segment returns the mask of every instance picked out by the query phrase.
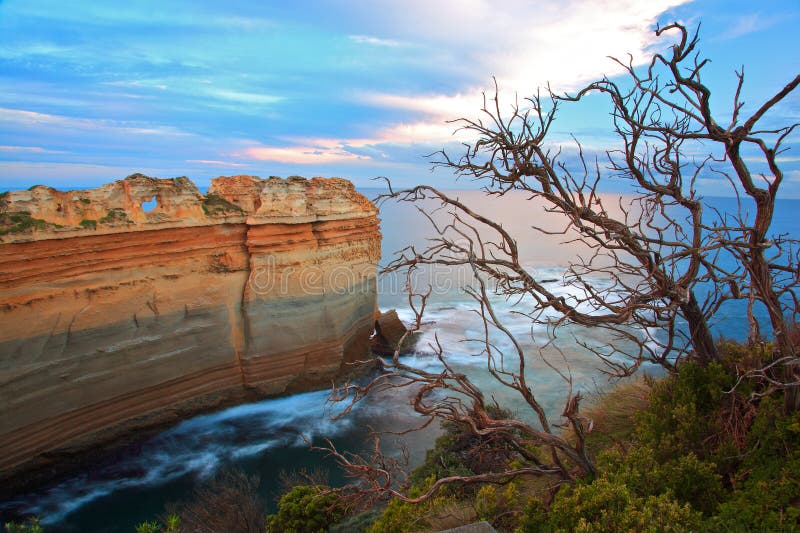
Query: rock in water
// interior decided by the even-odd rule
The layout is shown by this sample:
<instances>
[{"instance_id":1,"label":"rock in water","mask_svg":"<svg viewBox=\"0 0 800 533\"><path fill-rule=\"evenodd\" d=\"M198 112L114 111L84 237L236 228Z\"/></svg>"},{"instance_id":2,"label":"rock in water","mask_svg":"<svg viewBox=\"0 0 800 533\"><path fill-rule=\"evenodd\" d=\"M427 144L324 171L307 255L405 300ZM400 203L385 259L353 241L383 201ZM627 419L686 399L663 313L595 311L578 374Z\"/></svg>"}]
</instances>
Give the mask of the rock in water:
<instances>
[{"instance_id":1,"label":"rock in water","mask_svg":"<svg viewBox=\"0 0 800 533\"><path fill-rule=\"evenodd\" d=\"M398 316L395 310L393 309L383 313L379 313L376 317L374 326L375 332L372 338L372 351L377 354L387 356L393 355L403 337L407 331L405 326Z\"/></svg>"}]
</instances>

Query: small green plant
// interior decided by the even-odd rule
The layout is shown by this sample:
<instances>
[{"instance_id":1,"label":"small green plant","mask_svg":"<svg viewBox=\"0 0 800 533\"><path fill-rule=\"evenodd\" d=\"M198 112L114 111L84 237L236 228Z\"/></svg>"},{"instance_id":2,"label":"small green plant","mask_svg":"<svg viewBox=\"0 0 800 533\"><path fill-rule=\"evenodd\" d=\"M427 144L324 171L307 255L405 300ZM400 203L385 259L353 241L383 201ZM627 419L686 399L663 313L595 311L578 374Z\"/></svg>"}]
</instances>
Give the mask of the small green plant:
<instances>
[{"instance_id":1,"label":"small green plant","mask_svg":"<svg viewBox=\"0 0 800 533\"><path fill-rule=\"evenodd\" d=\"M29 518L27 523L23 523L9 522L5 523L5 529L6 533L43 533L44 531L39 522L39 518L35 517Z\"/></svg>"},{"instance_id":2,"label":"small green plant","mask_svg":"<svg viewBox=\"0 0 800 533\"><path fill-rule=\"evenodd\" d=\"M141 523L136 526L136 533L158 533L161 528L160 522L154 521L147 521Z\"/></svg>"},{"instance_id":3,"label":"small green plant","mask_svg":"<svg viewBox=\"0 0 800 533\"><path fill-rule=\"evenodd\" d=\"M0 235L11 233L19 233L33 229L42 230L46 228L47 222L42 219L33 218L29 212L24 211L8 213L0 215L0 224L5 227L0 228Z\"/></svg>"},{"instance_id":4,"label":"small green plant","mask_svg":"<svg viewBox=\"0 0 800 533\"><path fill-rule=\"evenodd\" d=\"M85 229L89 229L96 230L97 226L97 221L92 219L84 219L80 221L79 225Z\"/></svg>"},{"instance_id":5,"label":"small green plant","mask_svg":"<svg viewBox=\"0 0 800 533\"><path fill-rule=\"evenodd\" d=\"M109 210L106 215L97 221L101 224L126 223L131 223L127 216L127 213L121 208L114 208Z\"/></svg>"},{"instance_id":6,"label":"small green plant","mask_svg":"<svg viewBox=\"0 0 800 533\"><path fill-rule=\"evenodd\" d=\"M171 514L166 519L164 524L154 520L140 523L136 527L136 533L180 533L180 520L179 516L175 514Z\"/></svg>"},{"instance_id":7,"label":"small green plant","mask_svg":"<svg viewBox=\"0 0 800 533\"><path fill-rule=\"evenodd\" d=\"M80 198L80 201L85 204L87 204L91 203L91 200L88 198Z\"/></svg>"},{"instance_id":8,"label":"small green plant","mask_svg":"<svg viewBox=\"0 0 800 533\"><path fill-rule=\"evenodd\" d=\"M494 486L489 484L481 486L477 494L475 500L475 508L478 518L482 520L491 520L496 514L498 506L498 496Z\"/></svg>"}]
</instances>

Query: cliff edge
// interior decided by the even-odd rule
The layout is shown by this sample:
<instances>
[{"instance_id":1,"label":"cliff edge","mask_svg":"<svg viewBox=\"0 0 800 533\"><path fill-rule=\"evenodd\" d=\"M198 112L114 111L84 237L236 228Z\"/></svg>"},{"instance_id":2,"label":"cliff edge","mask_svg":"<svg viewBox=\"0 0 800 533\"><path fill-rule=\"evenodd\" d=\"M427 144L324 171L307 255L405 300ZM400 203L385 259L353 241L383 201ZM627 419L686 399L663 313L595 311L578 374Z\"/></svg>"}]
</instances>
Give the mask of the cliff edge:
<instances>
[{"instance_id":1,"label":"cliff edge","mask_svg":"<svg viewBox=\"0 0 800 533\"><path fill-rule=\"evenodd\" d=\"M348 362L359 360L368 352L376 305L376 266L381 252L377 208L343 179L223 177L214 180L207 195L202 195L188 178L156 179L137 174L95 189L64 192L42 186L0 194L0 472L3 479L20 470L49 464L54 458L106 441L137 428L156 425L224 402L273 395L330 382Z\"/></svg>"}]
</instances>

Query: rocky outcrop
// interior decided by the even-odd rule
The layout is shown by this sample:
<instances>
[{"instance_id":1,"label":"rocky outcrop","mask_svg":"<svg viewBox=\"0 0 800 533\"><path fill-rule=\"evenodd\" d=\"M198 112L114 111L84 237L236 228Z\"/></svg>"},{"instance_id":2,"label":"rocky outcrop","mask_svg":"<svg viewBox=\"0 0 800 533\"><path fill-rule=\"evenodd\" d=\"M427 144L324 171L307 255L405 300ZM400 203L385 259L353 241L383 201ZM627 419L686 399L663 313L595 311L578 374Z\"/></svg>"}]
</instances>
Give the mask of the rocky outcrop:
<instances>
[{"instance_id":1,"label":"rocky outcrop","mask_svg":"<svg viewBox=\"0 0 800 533\"><path fill-rule=\"evenodd\" d=\"M64 192L41 186L0 195L0 470L7 474L47 459L55 454L112 438L131 429L156 424L233 399L279 394L330 381L345 365L367 354L375 309L375 278L380 249L377 209L344 179L227 177L215 179L205 196L187 178L157 179L136 175L95 189Z\"/></svg>"},{"instance_id":2,"label":"rocky outcrop","mask_svg":"<svg viewBox=\"0 0 800 533\"><path fill-rule=\"evenodd\" d=\"M398 348L404 349L411 347L411 340L408 330L398 316L396 310L393 309L388 311L376 314L374 325L374 334L371 340L371 351L376 354L386 356L392 356Z\"/></svg>"}]
</instances>

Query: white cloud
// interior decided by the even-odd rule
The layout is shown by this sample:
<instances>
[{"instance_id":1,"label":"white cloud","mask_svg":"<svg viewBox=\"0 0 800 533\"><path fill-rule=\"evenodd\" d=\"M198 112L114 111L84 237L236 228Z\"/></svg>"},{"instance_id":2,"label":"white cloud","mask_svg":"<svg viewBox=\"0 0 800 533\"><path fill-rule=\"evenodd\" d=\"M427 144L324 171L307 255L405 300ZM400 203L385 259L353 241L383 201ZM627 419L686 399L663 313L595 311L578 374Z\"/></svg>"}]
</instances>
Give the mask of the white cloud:
<instances>
[{"instance_id":1,"label":"white cloud","mask_svg":"<svg viewBox=\"0 0 800 533\"><path fill-rule=\"evenodd\" d=\"M758 12L749 14L738 16L733 23L729 25L727 30L711 40L719 41L730 40L749 34L765 30L781 20L780 17L774 16L766 17Z\"/></svg>"},{"instance_id":2,"label":"white cloud","mask_svg":"<svg viewBox=\"0 0 800 533\"><path fill-rule=\"evenodd\" d=\"M495 76L501 89L510 99L514 93L524 97L549 84L557 91L571 90L604 74L613 75L621 71L607 56L627 57L630 52L635 62L641 62L647 55L647 50L655 41L652 27L657 17L665 11L689 0L573 0L545 6L520 0L508 0L500 10L491 0L472 0L466 5L460 1L431 2L420 0L390 2L390 16L399 18L395 27L409 28L413 34L404 37L409 38L435 35L458 54L460 63L479 75L474 86L462 88L458 93L422 95L368 94L369 102L390 107L415 110L435 116L446 115L450 118L472 114L482 105L482 91L493 90L491 76ZM404 20L413 12L416 23Z\"/></svg>"},{"instance_id":3,"label":"white cloud","mask_svg":"<svg viewBox=\"0 0 800 533\"><path fill-rule=\"evenodd\" d=\"M667 10L691 0L567 0L558 4L531 3L525 0L506 0L501 8L492 0L389 0L376 4L365 5L360 15L370 20L374 33L396 36L397 41L362 35L350 35L350 40L377 45L392 45L403 42L416 42L451 55L452 62L441 67L468 70L475 81L452 92L417 94L374 92L357 94L355 99L361 103L411 112L414 119L377 130L366 138L296 139L297 146L255 148L248 152L251 157L276 161L325 162L332 159L343 160L352 157L346 148L398 143L444 143L463 139L463 135L454 137L457 126L446 121L463 117L475 117L484 104L484 93L493 94L492 76L496 77L502 102L509 104L532 94L549 84L556 92L571 90L600 77L619 73L622 69L607 56L627 57L629 52L637 65L649 57L648 49L657 41L652 30L657 17ZM669 37L660 39L667 46Z\"/></svg>"},{"instance_id":4,"label":"white cloud","mask_svg":"<svg viewBox=\"0 0 800 533\"><path fill-rule=\"evenodd\" d=\"M225 161L215 160L200 160L190 159L185 162L192 163L196 163L206 165L216 166L235 167L243 167L247 165L240 163L234 163Z\"/></svg>"},{"instance_id":5,"label":"white cloud","mask_svg":"<svg viewBox=\"0 0 800 533\"><path fill-rule=\"evenodd\" d=\"M385 156L380 146L403 144L437 144L443 141L468 140L463 132L455 131L456 127L450 124L421 121L413 123L400 123L378 130L374 136L361 138L321 138L291 137L284 139L295 144L281 147L259 146L246 149L240 155L254 159L287 163L308 164L318 164L336 162L374 160L371 156L356 152L361 148L373 148L376 154Z\"/></svg>"},{"instance_id":6,"label":"white cloud","mask_svg":"<svg viewBox=\"0 0 800 533\"><path fill-rule=\"evenodd\" d=\"M93 119L78 117L72 117L35 112L24 110L0 107L0 122L10 122L25 127L54 127L63 129L96 131L100 130L122 134L170 136L190 136L191 134L170 126L131 121L119 121L104 119Z\"/></svg>"},{"instance_id":7,"label":"white cloud","mask_svg":"<svg viewBox=\"0 0 800 533\"><path fill-rule=\"evenodd\" d=\"M324 164L344 162L352 162L369 159L369 157L356 154L346 151L340 143L336 142L328 146L302 146L280 147L255 147L246 149L241 155L256 160L295 164Z\"/></svg>"},{"instance_id":8,"label":"white cloud","mask_svg":"<svg viewBox=\"0 0 800 533\"><path fill-rule=\"evenodd\" d=\"M253 93L239 91L220 89L208 89L202 92L214 98L247 104L264 105L274 104L285 100L285 97L271 95L267 94Z\"/></svg>"},{"instance_id":9,"label":"white cloud","mask_svg":"<svg viewBox=\"0 0 800 533\"><path fill-rule=\"evenodd\" d=\"M62 154L67 152L59 150L54 150L46 149L41 147L21 146L0 145L0 152L23 153L57 154Z\"/></svg>"},{"instance_id":10,"label":"white cloud","mask_svg":"<svg viewBox=\"0 0 800 533\"><path fill-rule=\"evenodd\" d=\"M167 90L169 86L159 80L133 80L129 81L119 81L103 82L103 85L117 86L122 87L149 88L153 88L161 90Z\"/></svg>"},{"instance_id":11,"label":"white cloud","mask_svg":"<svg viewBox=\"0 0 800 533\"><path fill-rule=\"evenodd\" d=\"M395 47L406 46L406 43L397 40L381 38L367 35L349 35L348 38L354 42L361 44L365 44L377 46Z\"/></svg>"}]
</instances>

